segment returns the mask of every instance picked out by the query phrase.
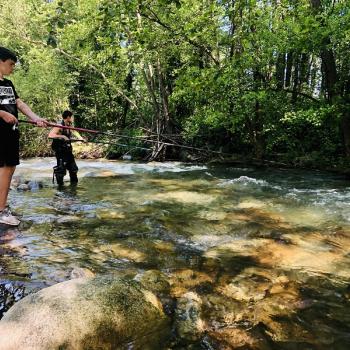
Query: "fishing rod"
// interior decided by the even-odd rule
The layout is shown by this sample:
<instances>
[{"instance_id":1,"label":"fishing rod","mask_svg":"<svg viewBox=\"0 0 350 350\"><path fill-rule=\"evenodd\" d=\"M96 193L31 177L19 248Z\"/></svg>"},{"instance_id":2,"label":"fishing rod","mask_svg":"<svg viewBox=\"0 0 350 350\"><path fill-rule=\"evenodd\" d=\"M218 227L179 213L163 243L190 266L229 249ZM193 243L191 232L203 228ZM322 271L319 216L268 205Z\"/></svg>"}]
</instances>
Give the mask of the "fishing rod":
<instances>
[{"instance_id":1,"label":"fishing rod","mask_svg":"<svg viewBox=\"0 0 350 350\"><path fill-rule=\"evenodd\" d=\"M145 137L141 136L133 136L123 135L115 133L109 132L105 132L97 130L88 129L69 126L58 124L56 123L46 122L46 125L43 127L54 127L76 131L91 133L98 135L98 134L102 135L118 137L124 138L135 139L139 139L142 141L153 143L159 143L159 141L151 140L146 140ZM37 126L36 122L28 120L18 120L19 122L33 124L31 125Z\"/></svg>"},{"instance_id":2,"label":"fishing rod","mask_svg":"<svg viewBox=\"0 0 350 350\"><path fill-rule=\"evenodd\" d=\"M97 130L96 130L81 128L63 125L55 123L47 122L44 123L47 124L43 127L55 127L65 129L73 130L77 131L90 133L97 134L103 134L105 133ZM18 122L25 123L34 124L32 125L37 126L37 123L33 121L27 120L18 120Z\"/></svg>"},{"instance_id":3,"label":"fishing rod","mask_svg":"<svg viewBox=\"0 0 350 350\"><path fill-rule=\"evenodd\" d=\"M230 155L229 153L225 153L220 151L215 151L197 147L182 145L174 143L146 139L136 136L131 136L123 135L115 133L99 131L100 130L94 130L63 125L55 123L47 122L45 127L57 127L57 128L73 130L83 132L92 133L96 135L100 134L101 135L111 136L116 137L132 139L139 139L140 141L157 144L158 145L162 145L178 147L187 149L192 150L212 153L224 155ZM36 122L27 120L19 120L19 122L28 123L37 126Z\"/></svg>"},{"instance_id":4,"label":"fishing rod","mask_svg":"<svg viewBox=\"0 0 350 350\"><path fill-rule=\"evenodd\" d=\"M96 135L99 134L105 134L110 135L109 133L103 132L96 130L81 128L63 125L55 123L47 122L45 127L55 127L65 129L73 130L83 132L92 133ZM119 146L126 147L130 147L130 145L129 145L113 142L90 140L91 141L86 141L89 143L102 144L106 144ZM33 124L31 125L37 126L36 122L27 120L19 120L19 122ZM135 148L143 150L150 150L152 149L138 146L133 146L131 147L135 149ZM87 142L82 140L76 140L74 139L70 141L76 142L80 141L81 142Z\"/></svg>"}]
</instances>

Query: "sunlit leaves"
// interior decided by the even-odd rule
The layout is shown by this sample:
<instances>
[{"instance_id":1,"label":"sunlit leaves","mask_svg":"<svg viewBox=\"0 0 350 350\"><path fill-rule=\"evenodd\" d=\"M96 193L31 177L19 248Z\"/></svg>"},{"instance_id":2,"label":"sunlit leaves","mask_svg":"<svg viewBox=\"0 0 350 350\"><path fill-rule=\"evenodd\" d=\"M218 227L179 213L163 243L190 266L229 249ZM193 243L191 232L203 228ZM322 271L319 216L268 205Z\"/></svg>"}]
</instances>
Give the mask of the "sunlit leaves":
<instances>
[{"instance_id":1,"label":"sunlit leaves","mask_svg":"<svg viewBox=\"0 0 350 350\"><path fill-rule=\"evenodd\" d=\"M88 125L116 128L127 126L152 130L159 121L168 118L178 133L188 136L203 135L203 143L210 143L216 131L219 135L223 130L239 144L254 141L257 134L262 135L267 150L273 151L286 141L284 126L296 131L303 124L315 129L325 127L331 112L325 113L322 108L328 108L326 99L325 74L321 52L328 49L333 52L336 61L338 97L334 100L334 115L336 119L340 110L346 110L350 65L348 54L350 47L350 0L337 1L322 0L320 9L312 8L310 0L145 0L69 0L61 1L19 0L14 2L2 2L0 8L3 30L0 34L2 43L17 51L21 58L21 67L16 76L16 81L24 96L50 114L57 112L70 101L71 105L81 116L81 122ZM222 143L230 147L229 142L222 137ZM30 90L36 79L39 84ZM168 107L170 114L162 115Z\"/></svg>"}]
</instances>

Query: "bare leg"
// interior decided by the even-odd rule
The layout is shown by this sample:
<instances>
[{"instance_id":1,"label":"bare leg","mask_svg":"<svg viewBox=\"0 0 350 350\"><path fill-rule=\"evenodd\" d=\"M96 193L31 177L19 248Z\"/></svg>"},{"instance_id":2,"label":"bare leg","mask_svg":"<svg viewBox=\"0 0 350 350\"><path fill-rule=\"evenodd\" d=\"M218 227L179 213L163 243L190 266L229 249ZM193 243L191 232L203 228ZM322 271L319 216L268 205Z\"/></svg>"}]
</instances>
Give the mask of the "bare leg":
<instances>
[{"instance_id":1,"label":"bare leg","mask_svg":"<svg viewBox=\"0 0 350 350\"><path fill-rule=\"evenodd\" d=\"M0 211L1 211L6 207L7 199L10 187L12 177L14 172L16 168L16 166L3 166L5 167L0 167Z\"/></svg>"}]
</instances>

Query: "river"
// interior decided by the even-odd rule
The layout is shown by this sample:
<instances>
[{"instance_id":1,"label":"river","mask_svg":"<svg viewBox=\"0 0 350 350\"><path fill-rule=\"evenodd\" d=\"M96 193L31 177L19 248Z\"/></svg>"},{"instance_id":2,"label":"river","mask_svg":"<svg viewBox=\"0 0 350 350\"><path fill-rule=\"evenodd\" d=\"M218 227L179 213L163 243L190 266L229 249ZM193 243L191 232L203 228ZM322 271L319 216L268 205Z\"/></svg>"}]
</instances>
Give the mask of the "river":
<instances>
[{"instance_id":1,"label":"river","mask_svg":"<svg viewBox=\"0 0 350 350\"><path fill-rule=\"evenodd\" d=\"M80 182L76 188L71 188L68 183L60 191L52 183L53 158L24 160L15 173L23 180L40 181L44 187L26 191L11 190L10 197L11 208L21 216L22 224L17 228L0 227L0 265L2 290L17 290L16 298L68 279L74 268L85 268L97 274L111 274L133 278L142 272L150 270L164 273L170 283L169 298L175 301L188 291L194 291L202 300L201 315L206 330L200 338L190 341L175 333L164 349L350 349L350 181L344 177L322 172L273 169L240 168L221 165L188 165L174 162L144 164L124 161L82 160L78 161Z\"/></svg>"}]
</instances>

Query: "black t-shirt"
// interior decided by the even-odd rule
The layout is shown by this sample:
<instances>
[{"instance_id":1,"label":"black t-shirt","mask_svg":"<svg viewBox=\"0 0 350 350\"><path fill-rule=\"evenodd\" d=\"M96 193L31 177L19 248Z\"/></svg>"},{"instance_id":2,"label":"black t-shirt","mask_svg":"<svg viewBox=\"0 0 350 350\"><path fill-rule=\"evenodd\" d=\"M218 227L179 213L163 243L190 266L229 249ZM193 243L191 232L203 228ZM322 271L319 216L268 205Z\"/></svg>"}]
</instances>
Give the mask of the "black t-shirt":
<instances>
[{"instance_id":1,"label":"black t-shirt","mask_svg":"<svg viewBox=\"0 0 350 350\"><path fill-rule=\"evenodd\" d=\"M16 117L18 120L18 111L16 103L16 99L19 98L19 97L12 82L11 81L7 79L2 79L4 80L0 80L0 110L2 110L10 113ZM3 126L11 127L13 126L7 123L1 118L0 119L0 128L1 128L5 127Z\"/></svg>"}]
</instances>

